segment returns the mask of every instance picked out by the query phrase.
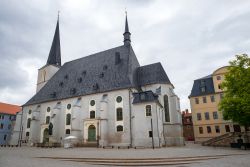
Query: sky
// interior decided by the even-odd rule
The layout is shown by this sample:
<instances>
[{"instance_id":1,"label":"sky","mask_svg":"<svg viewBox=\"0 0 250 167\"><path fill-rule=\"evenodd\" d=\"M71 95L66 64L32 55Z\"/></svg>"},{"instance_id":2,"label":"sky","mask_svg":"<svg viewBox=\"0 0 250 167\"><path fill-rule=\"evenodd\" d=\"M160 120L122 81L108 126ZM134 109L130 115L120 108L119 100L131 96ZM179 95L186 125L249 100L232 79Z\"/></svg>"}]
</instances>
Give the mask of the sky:
<instances>
[{"instance_id":1,"label":"sky","mask_svg":"<svg viewBox=\"0 0 250 167\"><path fill-rule=\"evenodd\" d=\"M132 46L138 58L140 65L145 65L158 62L161 62L170 80L175 87L175 93L180 97L181 110L191 107L190 106L188 97L191 91L194 80L208 75L220 67L227 65L230 60L234 59L235 55L244 53L249 54L250 48L250 0L174 0L81 0L0 0L0 101L20 105L24 104L27 101L35 94L38 70L40 68L46 64L56 25L58 10L60 11L60 30L62 63L115 47L123 44L123 37L125 17L125 8L128 13L129 28L131 33Z\"/></svg>"}]
</instances>

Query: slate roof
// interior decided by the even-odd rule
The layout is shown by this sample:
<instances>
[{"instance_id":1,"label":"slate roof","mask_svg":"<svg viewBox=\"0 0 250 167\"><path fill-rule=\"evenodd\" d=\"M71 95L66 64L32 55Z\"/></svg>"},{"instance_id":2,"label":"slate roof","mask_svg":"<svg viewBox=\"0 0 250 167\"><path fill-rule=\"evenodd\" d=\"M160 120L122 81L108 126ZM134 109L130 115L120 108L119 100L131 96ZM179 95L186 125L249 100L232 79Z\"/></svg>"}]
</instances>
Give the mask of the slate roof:
<instances>
[{"instance_id":1,"label":"slate roof","mask_svg":"<svg viewBox=\"0 0 250 167\"><path fill-rule=\"evenodd\" d=\"M53 40L49 54L47 62L47 65L52 65L61 66L61 57L60 42L59 26L59 21L58 19L55 32Z\"/></svg>"},{"instance_id":2,"label":"slate roof","mask_svg":"<svg viewBox=\"0 0 250 167\"><path fill-rule=\"evenodd\" d=\"M204 95L211 94L215 93L213 82L212 75L211 75L195 80L193 85L191 93L189 97L200 96ZM201 89L203 87L205 87L205 92L202 92Z\"/></svg>"},{"instance_id":3,"label":"slate roof","mask_svg":"<svg viewBox=\"0 0 250 167\"><path fill-rule=\"evenodd\" d=\"M166 73L161 64L161 63L158 62L153 64L142 66L137 70L137 79L139 86L147 85L151 84L162 83L172 84L171 83Z\"/></svg>"},{"instance_id":4,"label":"slate roof","mask_svg":"<svg viewBox=\"0 0 250 167\"><path fill-rule=\"evenodd\" d=\"M157 101L158 99L158 95L157 95L151 91L145 91L143 92L133 93L133 98L134 96L133 103L134 104L146 102L150 102Z\"/></svg>"},{"instance_id":5,"label":"slate roof","mask_svg":"<svg viewBox=\"0 0 250 167\"><path fill-rule=\"evenodd\" d=\"M63 99L73 97L81 96L91 94L104 92L121 89L141 86L149 84L162 83L170 83L170 82L161 64L157 63L140 67L137 59L131 46L122 45L118 47L94 54L78 59L65 63L52 78L48 81L46 85L29 100L25 105L38 104L44 102ZM116 56L120 57L117 65L117 58Z\"/></svg>"}]
</instances>

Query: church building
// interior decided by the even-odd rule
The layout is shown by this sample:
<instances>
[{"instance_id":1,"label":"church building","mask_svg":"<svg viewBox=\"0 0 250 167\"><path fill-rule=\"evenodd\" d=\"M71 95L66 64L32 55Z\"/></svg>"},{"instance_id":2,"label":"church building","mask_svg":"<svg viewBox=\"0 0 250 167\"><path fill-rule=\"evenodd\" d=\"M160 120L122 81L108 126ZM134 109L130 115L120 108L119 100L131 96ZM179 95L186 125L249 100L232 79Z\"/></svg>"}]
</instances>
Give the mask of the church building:
<instances>
[{"instance_id":1,"label":"church building","mask_svg":"<svg viewBox=\"0 0 250 167\"><path fill-rule=\"evenodd\" d=\"M38 70L37 87L36 94L22 106L22 111L17 116L16 126L11 141L13 145L24 142L30 146L34 146L40 143L59 143L63 146L64 138L68 136L73 136L77 137L76 145L95 144L99 147L111 146L116 147L159 147L177 145L183 145L182 128L180 106L178 97L174 92L174 86L170 81L161 63L157 63L141 66L138 61L131 44L131 34L129 30L128 21L126 15L125 26L125 31L123 34L123 45L100 52L61 64L61 57L59 27L59 19L57 23L54 37L46 64Z\"/></svg>"}]
</instances>

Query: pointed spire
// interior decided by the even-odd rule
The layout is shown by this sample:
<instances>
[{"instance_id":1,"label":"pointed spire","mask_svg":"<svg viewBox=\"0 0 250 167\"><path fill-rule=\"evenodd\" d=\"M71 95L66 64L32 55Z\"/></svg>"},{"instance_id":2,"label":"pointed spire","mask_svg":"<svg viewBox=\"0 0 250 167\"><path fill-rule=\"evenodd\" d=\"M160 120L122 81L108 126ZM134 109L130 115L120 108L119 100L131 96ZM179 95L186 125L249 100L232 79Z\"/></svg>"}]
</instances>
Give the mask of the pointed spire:
<instances>
[{"instance_id":1,"label":"pointed spire","mask_svg":"<svg viewBox=\"0 0 250 167\"><path fill-rule=\"evenodd\" d=\"M47 62L47 65L54 65L61 66L61 57L60 42L59 25L59 10L58 13L58 18L55 32L52 44L49 55Z\"/></svg>"},{"instance_id":2,"label":"pointed spire","mask_svg":"<svg viewBox=\"0 0 250 167\"><path fill-rule=\"evenodd\" d=\"M126 15L125 26L125 32L123 33L124 39L124 45L130 45L131 41L130 37L131 33L130 34L129 29L127 17L127 11L125 11Z\"/></svg>"}]
</instances>

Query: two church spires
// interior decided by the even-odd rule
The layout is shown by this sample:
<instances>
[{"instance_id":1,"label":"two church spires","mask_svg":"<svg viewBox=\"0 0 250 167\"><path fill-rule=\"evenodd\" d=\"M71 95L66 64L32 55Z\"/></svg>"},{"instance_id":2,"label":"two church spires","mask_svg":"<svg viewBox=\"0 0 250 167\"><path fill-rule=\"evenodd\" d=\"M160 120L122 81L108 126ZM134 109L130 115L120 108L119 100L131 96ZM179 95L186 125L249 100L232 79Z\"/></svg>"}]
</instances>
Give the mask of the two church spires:
<instances>
[{"instance_id":1,"label":"two church spires","mask_svg":"<svg viewBox=\"0 0 250 167\"><path fill-rule=\"evenodd\" d=\"M60 67L61 65L61 56L60 41L59 24L59 11L58 13L58 17L55 32L53 40L49 54L48 59L46 65L55 65ZM127 13L126 11L125 26L125 30L123 34L124 38L124 40L123 41L125 46L129 46L131 43L131 37L130 39L131 33L129 31L128 21L127 17Z\"/></svg>"}]
</instances>

